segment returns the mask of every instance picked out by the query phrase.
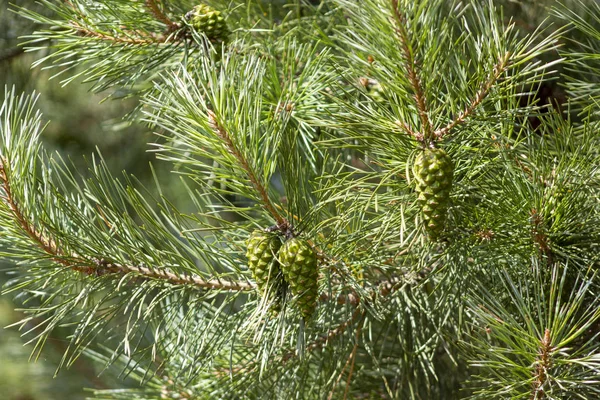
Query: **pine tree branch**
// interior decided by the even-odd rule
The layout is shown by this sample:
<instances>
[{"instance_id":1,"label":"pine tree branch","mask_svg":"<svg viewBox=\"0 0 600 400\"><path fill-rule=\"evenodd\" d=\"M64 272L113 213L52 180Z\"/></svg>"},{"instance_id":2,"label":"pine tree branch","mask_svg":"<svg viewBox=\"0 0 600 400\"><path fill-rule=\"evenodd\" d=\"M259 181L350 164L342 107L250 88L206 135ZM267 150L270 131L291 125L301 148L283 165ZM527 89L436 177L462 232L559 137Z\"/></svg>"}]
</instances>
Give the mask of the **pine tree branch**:
<instances>
[{"instance_id":1,"label":"pine tree branch","mask_svg":"<svg viewBox=\"0 0 600 400\"><path fill-rule=\"evenodd\" d=\"M327 345L330 340L345 332L349 325L356 321L359 316L364 318L366 311L362 310L359 306L361 302L361 297L356 293L337 297L336 300L342 304L348 303L356 307L356 309L350 318L331 330L324 336L316 340L307 346L307 351L311 351L319 349ZM395 292L399 287L402 282L402 280L398 278L391 278L391 279L381 282L369 297L370 301L374 300L378 296L387 296ZM297 354L295 351L290 351L282 356L282 361L285 362ZM321 299L324 299L325 295L321 295Z\"/></svg>"},{"instance_id":2,"label":"pine tree branch","mask_svg":"<svg viewBox=\"0 0 600 400\"><path fill-rule=\"evenodd\" d=\"M351 380L353 374L356 358L356 354L358 346L360 339L360 334L362 330L364 319L365 314L363 312L361 320L358 327L356 331L355 339L355 343L351 355L352 360L350 369L346 383L343 400L346 400L348 396Z\"/></svg>"},{"instance_id":3,"label":"pine tree branch","mask_svg":"<svg viewBox=\"0 0 600 400\"><path fill-rule=\"evenodd\" d=\"M115 43L137 45L161 44L167 42L171 36L170 34L181 27L178 23L172 21L160 10L157 4L154 0L146 0L146 4L155 18L167 25L167 29L165 33L160 35L137 31L132 31L132 36L117 36L93 30L83 26L74 20L70 21L71 26L75 29L78 35L86 37L93 37L98 39ZM82 20L85 20L85 15L69 1L64 2L75 11L74 12L80 16Z\"/></svg>"},{"instance_id":4,"label":"pine tree branch","mask_svg":"<svg viewBox=\"0 0 600 400\"><path fill-rule=\"evenodd\" d=\"M153 0L146 0L146 5L155 18L160 21L164 23L168 27L168 31L172 31L177 29L181 26L179 24L171 20L159 7L157 1Z\"/></svg>"},{"instance_id":5,"label":"pine tree branch","mask_svg":"<svg viewBox=\"0 0 600 400\"><path fill-rule=\"evenodd\" d=\"M332 386L331 390L330 390L328 395L327 400L332 400L335 393L335 391L344 373L348 365L353 359L353 353L351 353L351 355L347 360L339 374L335 382Z\"/></svg>"},{"instance_id":6,"label":"pine tree branch","mask_svg":"<svg viewBox=\"0 0 600 400\"><path fill-rule=\"evenodd\" d=\"M245 172L252 185L258 194L265 208L275 220L279 229L284 233L289 231L290 225L288 221L278 213L274 205L270 199L267 190L263 184L258 180L254 171L242 153L237 148L233 142L230 135L218 121L216 115L210 110L208 110L208 116L211 127L217 135L225 144L228 150L236 159L240 166Z\"/></svg>"},{"instance_id":7,"label":"pine tree branch","mask_svg":"<svg viewBox=\"0 0 600 400\"><path fill-rule=\"evenodd\" d=\"M365 311L357 308L349 319L343 322L335 328L328 331L325 335L314 341L309 345L307 346L306 350L309 352L320 349L324 347L332 340L338 336L344 333L350 325L354 323L358 318L365 315ZM290 359L297 355L297 351L289 351L282 356L281 360L285 363Z\"/></svg>"},{"instance_id":8,"label":"pine tree branch","mask_svg":"<svg viewBox=\"0 0 600 400\"><path fill-rule=\"evenodd\" d=\"M350 369L346 383L346 387L344 393L344 399L347 399L351 378L353 374L357 350L359 342L360 334L363 328L364 318L365 314L363 313L360 323L356 331L355 339L355 343L353 347L352 351L346 362L344 366L340 372L336 380L329 393L327 400L332 400L335 390L341 379L348 365L350 364Z\"/></svg>"},{"instance_id":9,"label":"pine tree branch","mask_svg":"<svg viewBox=\"0 0 600 400\"><path fill-rule=\"evenodd\" d=\"M124 265L100 259L89 259L76 254L66 254L60 249L55 240L48 238L36 228L34 223L29 221L18 205L5 169L6 161L1 161L0 166L0 188L2 192L0 199L8 206L21 229L30 237L38 247L51 257L53 261L75 271L90 275L100 276L109 274L121 277L132 272L138 274L144 279L160 280L170 284L177 285L185 284L205 289L210 289L234 291L246 291L254 289L254 285L248 282L237 282L219 279L205 279L198 276L188 275L180 275L166 269L151 268L144 265Z\"/></svg>"},{"instance_id":10,"label":"pine tree branch","mask_svg":"<svg viewBox=\"0 0 600 400\"><path fill-rule=\"evenodd\" d=\"M402 52L404 56L408 77L412 87L417 108L423 131L423 140L432 140L431 134L433 129L428 114L428 109L424 92L422 86L421 81L416 68L417 64L412 51L409 34L406 28L406 17L400 12L399 7L398 0L391 0L396 24L395 30L400 41Z\"/></svg>"},{"instance_id":11,"label":"pine tree branch","mask_svg":"<svg viewBox=\"0 0 600 400\"><path fill-rule=\"evenodd\" d=\"M359 317L363 318L365 316L366 312L357 308L349 319L345 321L332 330L328 331L328 333L320 338L316 340L307 347L307 351L312 351L323 348L326 345L333 339L338 336L344 333L350 325L354 323Z\"/></svg>"},{"instance_id":12,"label":"pine tree branch","mask_svg":"<svg viewBox=\"0 0 600 400\"><path fill-rule=\"evenodd\" d=\"M540 340L539 357L536 363L535 379L533 383L533 390L530 399L533 400L541 400L546 398L546 396L543 387L548 377L547 372L551 365L550 354L552 350L550 332L546 327L544 337Z\"/></svg>"},{"instance_id":13,"label":"pine tree branch","mask_svg":"<svg viewBox=\"0 0 600 400\"><path fill-rule=\"evenodd\" d=\"M405 122L398 120L397 119L396 124L396 125L403 129L408 135L413 137L414 138L419 141L423 141L424 139L423 135L421 132L417 132L413 131L409 124Z\"/></svg>"},{"instance_id":14,"label":"pine tree branch","mask_svg":"<svg viewBox=\"0 0 600 400\"><path fill-rule=\"evenodd\" d=\"M128 37L109 35L105 33L91 30L81 25L75 21L71 21L70 24L75 29L77 34L84 37L92 37L97 38L101 40L108 41L115 43L123 44L140 45L144 45L155 44L163 42L166 40L166 36L162 41L152 36L146 35L146 38L136 37Z\"/></svg>"},{"instance_id":15,"label":"pine tree branch","mask_svg":"<svg viewBox=\"0 0 600 400\"><path fill-rule=\"evenodd\" d=\"M16 203L9 179L8 179L4 165L6 165L6 161L3 160L0 164L0 186L3 192L0 197L10 209L18 224L26 233L43 251L49 255L57 257L53 260L62 264L62 263L66 261L58 259L59 251L55 242L51 240L46 239L41 232L38 231L26 218Z\"/></svg>"},{"instance_id":16,"label":"pine tree branch","mask_svg":"<svg viewBox=\"0 0 600 400\"><path fill-rule=\"evenodd\" d=\"M470 103L463 111L459 112L458 116L445 127L437 130L434 133L434 137L438 140L448 133L457 126L465 122L467 118L471 115L487 96L493 86L506 70L509 66L510 54L508 51L499 60L494 67L486 82L483 84Z\"/></svg>"},{"instance_id":17,"label":"pine tree branch","mask_svg":"<svg viewBox=\"0 0 600 400\"><path fill-rule=\"evenodd\" d=\"M386 297L398 290L400 284L401 284L407 280L400 277L396 276L380 282L370 295L365 298L360 296L356 291L352 291L352 293L339 295L333 298L326 293L322 293L318 299L323 302L334 300L340 305L349 304L356 307L363 301L373 301L378 297ZM424 280L431 271L432 267L422 270L418 275L418 280Z\"/></svg>"}]
</instances>

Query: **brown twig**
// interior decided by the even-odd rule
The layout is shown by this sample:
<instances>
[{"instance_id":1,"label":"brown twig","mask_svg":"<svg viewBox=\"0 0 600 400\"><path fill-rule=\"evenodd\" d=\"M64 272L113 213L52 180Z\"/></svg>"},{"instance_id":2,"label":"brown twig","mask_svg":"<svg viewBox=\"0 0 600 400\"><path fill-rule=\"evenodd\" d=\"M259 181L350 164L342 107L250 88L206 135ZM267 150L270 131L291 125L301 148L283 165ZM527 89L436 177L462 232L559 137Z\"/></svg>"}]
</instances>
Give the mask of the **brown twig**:
<instances>
[{"instance_id":1,"label":"brown twig","mask_svg":"<svg viewBox=\"0 0 600 400\"><path fill-rule=\"evenodd\" d=\"M343 322L339 325L333 329L329 330L325 335L317 339L309 345L306 349L309 352L322 348L328 343L335 338L345 332L348 327L357 320L359 316L364 315L364 311L359 308L357 308L349 319ZM285 363L296 355L296 351L289 351L282 356L281 360Z\"/></svg>"},{"instance_id":2,"label":"brown twig","mask_svg":"<svg viewBox=\"0 0 600 400\"><path fill-rule=\"evenodd\" d=\"M278 213L268 194L266 187L258 180L254 171L242 153L237 148L233 142L231 136L219 122L214 112L209 110L208 113L209 122L212 128L217 135L225 144L230 154L234 156L238 162L241 168L245 171L248 178L261 199L263 205L266 209L276 221L279 229L283 232L287 232L290 226L289 222L282 216Z\"/></svg>"},{"instance_id":3,"label":"brown twig","mask_svg":"<svg viewBox=\"0 0 600 400\"><path fill-rule=\"evenodd\" d=\"M494 67L487 80L481 87L467 107L463 111L459 112L458 116L444 127L436 130L434 133L435 138L439 139L450 132L455 127L465 122L467 118L471 115L487 96L493 86L506 70L509 64L510 57L510 53L506 52L498 61Z\"/></svg>"},{"instance_id":4,"label":"brown twig","mask_svg":"<svg viewBox=\"0 0 600 400\"><path fill-rule=\"evenodd\" d=\"M353 351L347 360L335 381L328 395L327 400L332 400L336 389L348 365L352 360L353 362L353 357L354 351Z\"/></svg>"},{"instance_id":5,"label":"brown twig","mask_svg":"<svg viewBox=\"0 0 600 400\"><path fill-rule=\"evenodd\" d=\"M543 387L548 377L547 371L551 366L551 354L552 349L551 342L551 334L550 330L546 328L543 337L540 341L540 345L538 359L536 363L535 378L533 385L533 390L530 399L533 400L541 400L546 398L546 396Z\"/></svg>"},{"instance_id":6,"label":"brown twig","mask_svg":"<svg viewBox=\"0 0 600 400\"><path fill-rule=\"evenodd\" d=\"M396 120L396 125L403 129L406 133L414 138L418 141L423 141L424 137L423 133L416 131L414 131L408 123L402 121Z\"/></svg>"},{"instance_id":7,"label":"brown twig","mask_svg":"<svg viewBox=\"0 0 600 400\"><path fill-rule=\"evenodd\" d=\"M100 32L89 29L81 25L75 21L71 21L71 25L76 31L78 35L86 37L91 37L103 40L121 44L146 45L160 43L160 40L152 36L147 36L146 38L136 37L127 37L110 35L105 33Z\"/></svg>"},{"instance_id":8,"label":"brown twig","mask_svg":"<svg viewBox=\"0 0 600 400\"><path fill-rule=\"evenodd\" d=\"M167 29L163 34L158 34L136 31L131 31L132 36L117 36L93 30L83 26L78 22L74 20L70 21L71 26L73 27L78 35L86 37L91 37L115 43L139 45L158 44L167 42L171 38L171 34L182 26L179 24L169 19L160 9L155 0L146 0L146 5L155 18L167 25ZM75 13L83 20L86 18L84 14L68 0L64 2L72 8Z\"/></svg>"},{"instance_id":9,"label":"brown twig","mask_svg":"<svg viewBox=\"0 0 600 400\"><path fill-rule=\"evenodd\" d=\"M350 369L348 377L346 382L346 386L344 394L344 399L348 398L347 397L348 391L351 379L353 372L355 361L355 357L358 346L360 333L362 329L365 313L363 312L362 316L361 321L357 329L355 339L355 343L351 353L339 374L335 382L330 391L328 396L328 400L332 400L334 394L337 386L343 375L348 365L350 364Z\"/></svg>"},{"instance_id":10,"label":"brown twig","mask_svg":"<svg viewBox=\"0 0 600 400\"><path fill-rule=\"evenodd\" d=\"M169 31L171 31L179 28L179 24L171 20L159 7L157 1L153 0L146 0L146 5L155 18L160 21L167 25Z\"/></svg>"},{"instance_id":11,"label":"brown twig","mask_svg":"<svg viewBox=\"0 0 600 400\"><path fill-rule=\"evenodd\" d=\"M350 369L346 383L343 400L346 400L347 398L353 373L356 357L357 350L360 339L360 335L362 328L364 320L365 313L363 312L361 320L358 327L356 331L355 342L351 355L352 362L351 363Z\"/></svg>"},{"instance_id":12,"label":"brown twig","mask_svg":"<svg viewBox=\"0 0 600 400\"><path fill-rule=\"evenodd\" d=\"M552 250L550 244L550 240L547 234L545 226L545 222L543 217L535 208L530 210L531 232L533 241L537 246L539 250L542 255L546 256L549 263L552 261Z\"/></svg>"},{"instance_id":13,"label":"brown twig","mask_svg":"<svg viewBox=\"0 0 600 400\"><path fill-rule=\"evenodd\" d=\"M401 45L401 49L405 59L405 66L407 70L407 75L412 87L423 132L423 140L431 140L432 125L428 115L428 108L426 102L426 98L422 87L420 78L417 72L417 63L413 55L408 32L406 28L406 17L400 12L399 7L398 0L391 0L396 24L395 30L400 40Z\"/></svg>"},{"instance_id":14,"label":"brown twig","mask_svg":"<svg viewBox=\"0 0 600 400\"><path fill-rule=\"evenodd\" d=\"M238 282L221 279L206 279L193 275L180 275L164 268L153 268L143 265L125 265L94 259L89 259L76 254L66 254L60 249L55 240L49 238L36 228L34 223L27 218L18 205L11 187L10 180L6 171L6 161L1 161L0 166L0 198L9 208L19 226L32 240L42 250L55 262L75 271L91 275L100 276L110 274L121 276L132 273L141 275L143 279L161 280L173 284L183 284L190 285L205 289L214 289L234 291L245 291L254 289L254 285L248 282Z\"/></svg>"},{"instance_id":15,"label":"brown twig","mask_svg":"<svg viewBox=\"0 0 600 400\"><path fill-rule=\"evenodd\" d=\"M351 293L345 294L341 294L337 296L333 297L326 293L322 293L319 298L320 302L325 302L333 300L337 302L338 305L349 304L356 307L363 301L374 301L378 296L385 297L397 291L408 276L408 273L407 276L401 277L395 276L380 282L367 298L361 298L359 294L353 289ZM420 280L424 280L429 274L432 271L433 267L428 267L416 274L412 279Z\"/></svg>"}]
</instances>

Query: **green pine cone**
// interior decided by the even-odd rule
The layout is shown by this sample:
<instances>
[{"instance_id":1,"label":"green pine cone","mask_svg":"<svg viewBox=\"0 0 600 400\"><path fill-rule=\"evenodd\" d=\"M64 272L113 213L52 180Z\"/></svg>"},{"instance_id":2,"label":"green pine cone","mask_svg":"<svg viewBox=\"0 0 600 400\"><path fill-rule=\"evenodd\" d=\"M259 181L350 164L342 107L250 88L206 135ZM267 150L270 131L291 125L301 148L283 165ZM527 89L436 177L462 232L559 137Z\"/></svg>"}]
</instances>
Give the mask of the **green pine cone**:
<instances>
[{"instance_id":1,"label":"green pine cone","mask_svg":"<svg viewBox=\"0 0 600 400\"><path fill-rule=\"evenodd\" d=\"M422 209L422 213L426 231L431 239L435 240L439 237L444 228L453 180L454 166L453 161L443 149L435 148L427 148L418 155L413 166L413 171L416 182L416 190L418 194L418 202Z\"/></svg>"},{"instance_id":2,"label":"green pine cone","mask_svg":"<svg viewBox=\"0 0 600 400\"><path fill-rule=\"evenodd\" d=\"M280 297L279 295L282 291L282 276L280 267L276 255L281 246L281 242L276 234L265 232L261 230L255 230L247 241L247 249L246 256L248 260L248 265L256 282L258 289L262 296L268 296L272 301L274 310L280 308Z\"/></svg>"},{"instance_id":3,"label":"green pine cone","mask_svg":"<svg viewBox=\"0 0 600 400\"><path fill-rule=\"evenodd\" d=\"M318 270L316 253L308 243L307 241L299 238L292 238L285 243L280 250L279 255L279 259L284 277L289 285L296 302L304 318L307 319L311 316L316 308L318 293Z\"/></svg>"},{"instance_id":4,"label":"green pine cone","mask_svg":"<svg viewBox=\"0 0 600 400\"><path fill-rule=\"evenodd\" d=\"M221 12L205 4L201 4L196 6L184 16L188 22L196 31L204 33L209 40L226 42L230 33L225 20Z\"/></svg>"}]
</instances>

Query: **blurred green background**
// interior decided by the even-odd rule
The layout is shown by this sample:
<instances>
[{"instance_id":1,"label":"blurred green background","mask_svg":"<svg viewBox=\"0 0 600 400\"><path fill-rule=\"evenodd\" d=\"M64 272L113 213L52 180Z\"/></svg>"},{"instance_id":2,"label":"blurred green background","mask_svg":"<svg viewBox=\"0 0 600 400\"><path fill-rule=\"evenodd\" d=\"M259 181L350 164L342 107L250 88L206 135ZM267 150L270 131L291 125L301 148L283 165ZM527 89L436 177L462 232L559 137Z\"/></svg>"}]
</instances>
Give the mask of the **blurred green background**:
<instances>
[{"instance_id":1,"label":"blurred green background","mask_svg":"<svg viewBox=\"0 0 600 400\"><path fill-rule=\"evenodd\" d=\"M88 158L94 153L100 152L116 175L125 170L144 182L151 183L149 161L155 165L159 178L168 175L170 166L157 162L147 143L157 139L143 124L129 124L124 118L137 104L137 99L101 101L107 96L91 94L89 85L78 82L63 86L60 81L61 77L50 79L57 69L45 70L39 67L31 69L32 62L44 56L43 52L25 53L19 45L25 40L21 38L39 28L33 23L20 17L8 8L15 9L5 0L0 0L0 102L4 94L3 85L15 86L18 92L38 91L41 95L38 105L50 123L44 132L42 139L47 150L54 151L71 160L76 168L85 175L86 163L84 156ZM0 398L7 400L79 399L86 398L85 387L98 389L124 386L115 377L99 376L100 368L85 358L80 358L69 370L62 370L54 377L54 372L67 343L58 331L47 343L38 360L28 360L34 346L26 346L17 328L0 329ZM548 14L546 8L554 0L529 0L525 1L503 0L494 3L504 5L504 16L507 22L514 18L517 29L524 33L534 30ZM5 327L22 319L24 315L18 311L10 296L0 297L0 327ZM177 205L185 209L189 206L176 179L160 179ZM538 101L549 103L554 98L564 98L562 90L553 83L548 83ZM16 0L16 6L44 10L33 0ZM10 276L0 271L0 284L6 283Z\"/></svg>"}]
</instances>

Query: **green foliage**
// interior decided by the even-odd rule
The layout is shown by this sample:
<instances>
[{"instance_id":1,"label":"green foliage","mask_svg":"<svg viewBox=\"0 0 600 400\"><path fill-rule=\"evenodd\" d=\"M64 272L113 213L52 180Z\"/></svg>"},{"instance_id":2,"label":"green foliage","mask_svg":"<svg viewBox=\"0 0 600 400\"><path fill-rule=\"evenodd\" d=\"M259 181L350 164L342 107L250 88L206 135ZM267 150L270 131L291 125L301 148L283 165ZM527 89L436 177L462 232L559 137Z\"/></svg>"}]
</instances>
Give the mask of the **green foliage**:
<instances>
[{"instance_id":1,"label":"green foliage","mask_svg":"<svg viewBox=\"0 0 600 400\"><path fill-rule=\"evenodd\" d=\"M600 358L597 352L597 324L600 314L597 296L592 292L595 278L591 272L570 283L568 267L556 263L550 271L545 270L546 266L535 265L533 286L530 282L514 282L507 274L501 280L508 298L500 300L485 290L474 297L472 308L476 323L473 327L469 345L475 352L472 363L480 375L473 377L479 388L473 398L507 397L516 399L523 398L574 398L588 399L599 397L598 372Z\"/></svg>"},{"instance_id":2,"label":"green foliage","mask_svg":"<svg viewBox=\"0 0 600 400\"><path fill-rule=\"evenodd\" d=\"M55 329L67 329L69 343L59 367L71 366L82 354L139 382L139 389L95 391L99 399L194 398L592 398L598 395L598 244L600 240L597 61L600 8L579 1L580 15L564 4L552 9L557 26L544 23L529 30L519 29L494 2L368 0L207 2L212 14L199 21L184 16L197 5L187 1L75 1L67 2L40 1L45 12L24 7L17 12L44 27L27 37L28 50L51 49L37 63L53 68L65 84L81 78L105 96L140 98L128 121L144 123L158 138L150 145L160 164L174 170L167 184L184 189L190 205L182 211L151 165L155 186L148 189L133 175L114 176L101 154L92 155L84 174L40 146L45 120L36 109L36 98L7 89L0 112L0 212L2 256L16 263L4 292L15 296L29 313L19 326L36 321L29 337L38 353ZM264 296L275 262L280 263L288 286ZM561 82L569 99L541 101L542 88ZM231 33L227 41L206 27L208 17L222 33L225 20ZM431 176L436 168L454 177L439 182ZM279 314L270 313L265 302L282 301ZM424 155L433 154L432 168L425 170ZM423 214L432 218L424 231ZM188 23L204 25L190 31ZM269 231L274 242L263 241Z\"/></svg>"}]
</instances>

